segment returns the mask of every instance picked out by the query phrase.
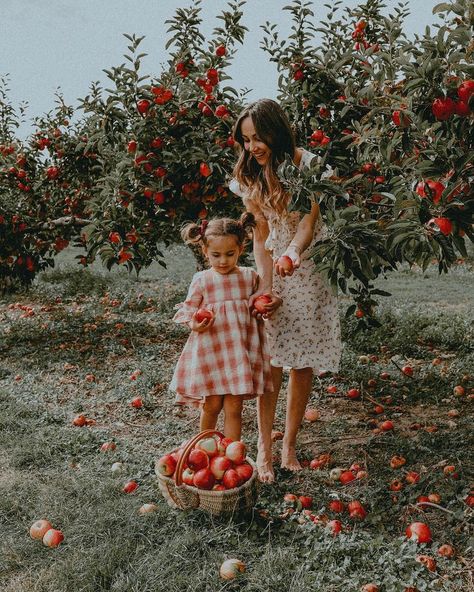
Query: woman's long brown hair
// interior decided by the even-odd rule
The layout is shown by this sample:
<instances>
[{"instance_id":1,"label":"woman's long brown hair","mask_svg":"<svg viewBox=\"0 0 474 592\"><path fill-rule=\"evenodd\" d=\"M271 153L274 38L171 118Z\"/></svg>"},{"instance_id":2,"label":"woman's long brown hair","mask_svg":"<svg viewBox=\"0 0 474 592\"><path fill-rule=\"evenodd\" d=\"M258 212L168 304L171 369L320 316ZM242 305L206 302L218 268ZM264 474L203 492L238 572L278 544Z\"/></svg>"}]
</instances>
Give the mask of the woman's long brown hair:
<instances>
[{"instance_id":1,"label":"woman's long brown hair","mask_svg":"<svg viewBox=\"0 0 474 592\"><path fill-rule=\"evenodd\" d=\"M260 206L269 207L281 216L285 215L288 202L288 196L280 182L276 173L278 167L288 154L293 159L295 152L295 137L287 117L283 110L278 103L270 99L261 99L247 106L239 116L234 127L233 137L240 147L240 154L232 175L242 187L249 189L250 197ZM271 149L271 156L262 167L245 148L241 128L243 120L247 117L251 118L258 138Z\"/></svg>"}]
</instances>

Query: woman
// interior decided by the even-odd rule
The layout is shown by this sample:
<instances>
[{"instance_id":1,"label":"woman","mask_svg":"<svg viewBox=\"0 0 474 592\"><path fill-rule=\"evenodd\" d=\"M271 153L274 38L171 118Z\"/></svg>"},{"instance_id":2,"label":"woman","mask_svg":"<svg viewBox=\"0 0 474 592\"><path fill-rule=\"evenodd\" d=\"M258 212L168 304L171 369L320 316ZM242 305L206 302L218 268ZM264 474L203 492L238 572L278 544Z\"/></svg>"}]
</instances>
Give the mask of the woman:
<instances>
[{"instance_id":1,"label":"woman","mask_svg":"<svg viewBox=\"0 0 474 592\"><path fill-rule=\"evenodd\" d=\"M290 198L275 173L287 154L300 169L309 166L315 155L295 145L295 139L288 120L278 103L269 99L262 99L251 104L240 114L234 129L234 138L241 150L230 186L232 191L243 198L246 209L254 214L257 224L254 234L254 254L258 273L262 279L261 287L249 302L251 306L257 295L270 292L271 300L266 307L266 326L272 363L273 393L258 400L259 437L257 463L260 481L272 482L274 478L271 435L279 392L281 387L283 367L290 367L285 428L282 452L281 467L293 471L301 469L296 453L296 438L311 390L314 372L338 371L341 349L340 332L337 300L320 275L315 272L315 265L308 256L317 241L325 238L326 229L322 222L318 204L314 200L310 213L288 212ZM284 254L293 262L293 270L276 262Z\"/></svg>"}]
</instances>

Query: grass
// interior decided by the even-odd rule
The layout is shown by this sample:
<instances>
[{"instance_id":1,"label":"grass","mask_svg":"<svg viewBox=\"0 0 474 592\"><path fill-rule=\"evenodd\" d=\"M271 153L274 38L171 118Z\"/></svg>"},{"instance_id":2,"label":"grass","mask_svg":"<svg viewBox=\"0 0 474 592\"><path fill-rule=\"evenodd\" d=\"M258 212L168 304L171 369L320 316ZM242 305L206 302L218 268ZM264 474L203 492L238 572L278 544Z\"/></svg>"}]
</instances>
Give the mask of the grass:
<instances>
[{"instance_id":1,"label":"grass","mask_svg":"<svg viewBox=\"0 0 474 592\"><path fill-rule=\"evenodd\" d=\"M219 520L197 511L188 513L171 510L160 496L153 472L154 459L197 431L198 418L196 410L177 411L166 388L187 333L170 322L174 305L182 299L195 266L188 250L174 248L167 271L156 265L143 273L139 281L119 270L109 273L98 267L78 271L72 264L74 252L62 253L58 268L42 275L29 292L9 296L0 302L0 520L0 589L10 592L195 591L357 591L364 583L376 582L384 592L403 591L407 585L422 590L466 591L472 589L472 511L463 501L473 484L472 429L474 276L468 265L460 265L448 276L403 270L378 283L394 295L380 303L379 314L383 327L368 333L358 332L352 320L343 322L345 349L339 376L316 378L310 404L321 410L321 419L315 423L304 422L300 434L301 457L308 461L323 452L331 453L332 465L346 468L356 461L367 470L368 478L343 487L330 480L329 470L311 471L308 467L296 476L277 470L277 484L263 487L253 516ZM337 537L287 507L282 496L289 491L313 496L313 514L336 518L327 508L330 498L359 499L369 512L366 520L356 524L343 514L344 532ZM55 551L28 537L29 526L38 518L47 518L65 533L65 542ZM402 536L408 523L426 521L433 531L433 544L419 546ZM219 565L226 557L238 557L246 563L248 571L233 583L218 578ZM244 414L244 436L255 456L256 430L254 401L247 403ZM387 489L393 478L402 478L407 469L419 472L420 481L396 494ZM423 509L415 505L418 496L437 492L441 497L440 508ZM419 551L437 558L437 572L430 572L415 560ZM70 421L79 412L96 421L93 425L77 429ZM455 559L437 557L437 549L445 542L456 548ZM378 433L374 426L388 417L396 424L394 432ZM397 453L408 460L403 469L391 470L388 460ZM343 395L350 386L360 386L363 397L352 402ZM130 477L140 482L136 492L128 496L120 491ZM157 512L144 516L137 514L141 503L156 502ZM284 396L278 406L276 430L284 426ZM128 404L135 395L144 397L145 407L137 411ZM113 439L118 445L114 452L102 453L99 445ZM415 370L414 378L406 377L397 369L408 362ZM444 476L444 465L455 464L459 479ZM462 382L467 395L455 398L452 388ZM374 401L384 406L384 415L373 415ZM124 464L121 472L112 472L109 467L118 460ZM335 395L326 392L329 383L338 386ZM368 364L360 355L375 355ZM380 379L381 372L389 372L389 380ZM375 378L376 387L368 387L368 379ZM278 461L280 449L277 441L274 453Z\"/></svg>"}]
</instances>

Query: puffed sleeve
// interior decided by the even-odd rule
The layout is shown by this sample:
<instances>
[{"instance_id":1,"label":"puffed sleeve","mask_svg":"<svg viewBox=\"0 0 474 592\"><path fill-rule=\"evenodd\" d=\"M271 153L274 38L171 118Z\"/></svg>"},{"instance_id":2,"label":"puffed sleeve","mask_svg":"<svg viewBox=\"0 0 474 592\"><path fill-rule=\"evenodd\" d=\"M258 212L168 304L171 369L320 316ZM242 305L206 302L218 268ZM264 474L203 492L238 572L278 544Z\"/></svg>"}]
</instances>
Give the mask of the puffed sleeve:
<instances>
[{"instance_id":1,"label":"puffed sleeve","mask_svg":"<svg viewBox=\"0 0 474 592\"><path fill-rule=\"evenodd\" d=\"M240 197L243 198L247 197L248 193L248 192L245 188L241 186L235 178L234 179L233 177L229 183L229 188L231 192Z\"/></svg>"},{"instance_id":2,"label":"puffed sleeve","mask_svg":"<svg viewBox=\"0 0 474 592\"><path fill-rule=\"evenodd\" d=\"M172 320L177 323L181 324L188 323L201 304L203 299L203 296L201 284L201 273L199 272L193 276L185 301L176 305L177 311Z\"/></svg>"}]
</instances>

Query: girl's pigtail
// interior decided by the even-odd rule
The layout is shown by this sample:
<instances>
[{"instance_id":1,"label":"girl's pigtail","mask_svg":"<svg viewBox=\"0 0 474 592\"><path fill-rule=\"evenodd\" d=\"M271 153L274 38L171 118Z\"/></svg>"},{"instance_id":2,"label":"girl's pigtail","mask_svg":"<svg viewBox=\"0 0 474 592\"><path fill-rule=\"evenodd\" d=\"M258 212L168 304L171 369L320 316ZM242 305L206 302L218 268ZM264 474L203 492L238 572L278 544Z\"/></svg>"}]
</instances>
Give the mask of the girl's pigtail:
<instances>
[{"instance_id":1,"label":"girl's pigtail","mask_svg":"<svg viewBox=\"0 0 474 592\"><path fill-rule=\"evenodd\" d=\"M256 220L254 215L250 212L244 212L241 216L239 222L247 238L251 238L252 234L252 230L256 227Z\"/></svg>"},{"instance_id":2,"label":"girl's pigtail","mask_svg":"<svg viewBox=\"0 0 474 592\"><path fill-rule=\"evenodd\" d=\"M186 244L196 244L200 242L202 238L201 226L195 223L189 223L182 227L181 232L181 236L183 240Z\"/></svg>"}]
</instances>

